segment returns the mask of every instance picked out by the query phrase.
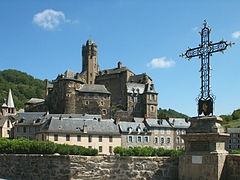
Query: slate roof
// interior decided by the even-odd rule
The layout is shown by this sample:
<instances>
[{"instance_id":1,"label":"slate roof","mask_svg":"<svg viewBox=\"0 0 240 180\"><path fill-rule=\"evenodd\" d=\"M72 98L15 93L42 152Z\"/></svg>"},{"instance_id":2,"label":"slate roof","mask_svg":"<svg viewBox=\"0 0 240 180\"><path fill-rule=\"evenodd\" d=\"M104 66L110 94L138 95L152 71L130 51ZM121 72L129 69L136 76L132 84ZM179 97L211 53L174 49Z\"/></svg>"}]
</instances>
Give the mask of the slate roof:
<instances>
[{"instance_id":1,"label":"slate roof","mask_svg":"<svg viewBox=\"0 0 240 180\"><path fill-rule=\"evenodd\" d=\"M131 71L125 66L126 67L116 68L103 70L99 72L98 73L99 76L106 75L114 74L118 74L125 71L128 71L133 72Z\"/></svg>"},{"instance_id":2,"label":"slate roof","mask_svg":"<svg viewBox=\"0 0 240 180\"><path fill-rule=\"evenodd\" d=\"M132 93L143 94L144 93L145 85L146 84L134 83L126 83L127 89L127 93Z\"/></svg>"},{"instance_id":3,"label":"slate roof","mask_svg":"<svg viewBox=\"0 0 240 180\"><path fill-rule=\"evenodd\" d=\"M240 133L240 128L227 128L227 133Z\"/></svg>"},{"instance_id":4,"label":"slate roof","mask_svg":"<svg viewBox=\"0 0 240 180\"><path fill-rule=\"evenodd\" d=\"M26 104L32 104L41 103L45 101L44 99L36 98L32 98L28 101L27 102Z\"/></svg>"},{"instance_id":5,"label":"slate roof","mask_svg":"<svg viewBox=\"0 0 240 180\"><path fill-rule=\"evenodd\" d=\"M134 134L138 133L136 134L145 133L150 133L144 123L128 122L120 122L119 125L120 131L123 133Z\"/></svg>"},{"instance_id":6,"label":"slate roof","mask_svg":"<svg viewBox=\"0 0 240 180\"><path fill-rule=\"evenodd\" d=\"M39 125L43 123L47 118L46 116L46 112L25 112L23 113L18 113L16 117L17 121L16 120L16 125Z\"/></svg>"},{"instance_id":7,"label":"slate roof","mask_svg":"<svg viewBox=\"0 0 240 180\"><path fill-rule=\"evenodd\" d=\"M159 127L157 128L164 127L171 128L170 124L166 121L168 120L162 119L148 119L147 118L146 123L149 127Z\"/></svg>"},{"instance_id":8,"label":"slate roof","mask_svg":"<svg viewBox=\"0 0 240 180\"><path fill-rule=\"evenodd\" d=\"M104 85L90 84L85 84L80 88L82 89L76 90L80 92L98 93L107 94L111 94L105 87Z\"/></svg>"},{"instance_id":9,"label":"slate roof","mask_svg":"<svg viewBox=\"0 0 240 180\"><path fill-rule=\"evenodd\" d=\"M189 128L190 124L189 120L187 123L185 120L186 119L178 118L170 118L169 121L171 124L174 124L173 127L176 128ZM174 120L174 123L173 122Z\"/></svg>"},{"instance_id":10,"label":"slate roof","mask_svg":"<svg viewBox=\"0 0 240 180\"><path fill-rule=\"evenodd\" d=\"M101 121L95 120L88 120L77 118L62 118L62 120L59 119L59 118L53 117L47 121L44 125L40 131L43 132L62 133L78 133L83 134L83 124L87 125L87 134L94 134L113 135L120 135L118 125L114 124L114 120L99 120Z\"/></svg>"}]
</instances>

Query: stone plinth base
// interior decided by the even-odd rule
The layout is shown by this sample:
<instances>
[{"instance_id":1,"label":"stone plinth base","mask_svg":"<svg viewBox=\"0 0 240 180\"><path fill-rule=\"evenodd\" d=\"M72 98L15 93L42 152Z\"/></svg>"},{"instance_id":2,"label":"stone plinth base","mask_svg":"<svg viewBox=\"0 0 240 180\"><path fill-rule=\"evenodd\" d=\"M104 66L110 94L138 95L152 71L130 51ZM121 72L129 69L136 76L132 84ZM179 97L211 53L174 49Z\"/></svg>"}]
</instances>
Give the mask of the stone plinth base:
<instances>
[{"instance_id":1,"label":"stone plinth base","mask_svg":"<svg viewBox=\"0 0 240 180\"><path fill-rule=\"evenodd\" d=\"M181 155L179 159L179 180L227 180L226 176L226 172L225 161L228 154L227 153L223 154L217 153L212 153L214 154L196 155Z\"/></svg>"},{"instance_id":2,"label":"stone plinth base","mask_svg":"<svg viewBox=\"0 0 240 180\"><path fill-rule=\"evenodd\" d=\"M229 134L224 133L224 130L220 123L223 120L219 117L213 116L208 116L206 117L195 117L190 119L191 124L185 135L181 135L185 142L185 153L180 156L179 163L179 180L214 180L225 179L224 162L225 164L226 157L228 153L225 149L225 142L227 137L228 139Z\"/></svg>"}]
</instances>

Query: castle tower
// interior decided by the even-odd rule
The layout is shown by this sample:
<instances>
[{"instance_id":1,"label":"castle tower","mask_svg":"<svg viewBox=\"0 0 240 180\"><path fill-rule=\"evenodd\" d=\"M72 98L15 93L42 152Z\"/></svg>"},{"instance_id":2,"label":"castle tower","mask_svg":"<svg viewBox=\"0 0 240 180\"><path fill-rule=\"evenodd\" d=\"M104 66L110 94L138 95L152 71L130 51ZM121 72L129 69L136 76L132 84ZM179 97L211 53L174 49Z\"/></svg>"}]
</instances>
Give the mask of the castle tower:
<instances>
[{"instance_id":1,"label":"castle tower","mask_svg":"<svg viewBox=\"0 0 240 180\"><path fill-rule=\"evenodd\" d=\"M97 63L97 47L96 43L92 42L94 41L90 39L88 41L87 39L86 45L83 45L82 48L82 72L86 72L86 83L89 84L94 84L95 82L96 73L99 71L99 67Z\"/></svg>"},{"instance_id":2,"label":"castle tower","mask_svg":"<svg viewBox=\"0 0 240 180\"><path fill-rule=\"evenodd\" d=\"M157 119L157 113L158 97L158 92L157 94L154 88L154 85L152 84L146 84L145 87L145 94L144 92L145 100L145 116L146 114L147 118L150 118Z\"/></svg>"}]
</instances>

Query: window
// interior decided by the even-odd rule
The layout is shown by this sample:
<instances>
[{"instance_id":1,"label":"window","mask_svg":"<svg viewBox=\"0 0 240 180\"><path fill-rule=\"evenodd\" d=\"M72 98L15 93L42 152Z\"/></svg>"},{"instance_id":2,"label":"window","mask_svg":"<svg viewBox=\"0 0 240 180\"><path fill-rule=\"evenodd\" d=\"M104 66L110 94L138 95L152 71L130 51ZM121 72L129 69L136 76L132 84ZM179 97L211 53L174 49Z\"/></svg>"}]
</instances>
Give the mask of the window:
<instances>
[{"instance_id":1,"label":"window","mask_svg":"<svg viewBox=\"0 0 240 180\"><path fill-rule=\"evenodd\" d=\"M66 141L70 141L70 135L68 133L66 136Z\"/></svg>"},{"instance_id":2,"label":"window","mask_svg":"<svg viewBox=\"0 0 240 180\"><path fill-rule=\"evenodd\" d=\"M99 142L102 142L102 136L99 136Z\"/></svg>"},{"instance_id":3,"label":"window","mask_svg":"<svg viewBox=\"0 0 240 180\"><path fill-rule=\"evenodd\" d=\"M142 142L142 137L140 136L137 137L137 142Z\"/></svg>"},{"instance_id":4,"label":"window","mask_svg":"<svg viewBox=\"0 0 240 180\"><path fill-rule=\"evenodd\" d=\"M167 142L165 143L170 144L171 142L171 138L169 137L167 137Z\"/></svg>"},{"instance_id":5,"label":"window","mask_svg":"<svg viewBox=\"0 0 240 180\"><path fill-rule=\"evenodd\" d=\"M42 141L44 141L44 134L42 134Z\"/></svg>"},{"instance_id":6,"label":"window","mask_svg":"<svg viewBox=\"0 0 240 180\"><path fill-rule=\"evenodd\" d=\"M153 113L154 109L154 106L151 106L151 110Z\"/></svg>"},{"instance_id":7,"label":"window","mask_svg":"<svg viewBox=\"0 0 240 180\"><path fill-rule=\"evenodd\" d=\"M7 134L10 135L10 130L7 130Z\"/></svg>"},{"instance_id":8,"label":"window","mask_svg":"<svg viewBox=\"0 0 240 180\"><path fill-rule=\"evenodd\" d=\"M99 95L97 94L95 94L95 99L97 99Z\"/></svg>"},{"instance_id":9,"label":"window","mask_svg":"<svg viewBox=\"0 0 240 180\"><path fill-rule=\"evenodd\" d=\"M164 137L161 137L161 144L164 144Z\"/></svg>"},{"instance_id":10,"label":"window","mask_svg":"<svg viewBox=\"0 0 240 180\"><path fill-rule=\"evenodd\" d=\"M133 142L133 136L128 136L128 142Z\"/></svg>"},{"instance_id":11,"label":"window","mask_svg":"<svg viewBox=\"0 0 240 180\"><path fill-rule=\"evenodd\" d=\"M29 127L29 133L32 133L33 132L33 128L31 127Z\"/></svg>"},{"instance_id":12,"label":"window","mask_svg":"<svg viewBox=\"0 0 240 180\"><path fill-rule=\"evenodd\" d=\"M88 142L92 142L92 136L88 136Z\"/></svg>"},{"instance_id":13,"label":"window","mask_svg":"<svg viewBox=\"0 0 240 180\"><path fill-rule=\"evenodd\" d=\"M147 143L149 142L149 137L144 137L144 142L148 142Z\"/></svg>"},{"instance_id":14,"label":"window","mask_svg":"<svg viewBox=\"0 0 240 180\"><path fill-rule=\"evenodd\" d=\"M23 132L26 133L26 127L23 127Z\"/></svg>"},{"instance_id":15,"label":"window","mask_svg":"<svg viewBox=\"0 0 240 180\"><path fill-rule=\"evenodd\" d=\"M90 81L90 84L92 84L92 81Z\"/></svg>"},{"instance_id":16,"label":"window","mask_svg":"<svg viewBox=\"0 0 240 180\"><path fill-rule=\"evenodd\" d=\"M107 95L105 93L104 95L104 99L107 99Z\"/></svg>"},{"instance_id":17,"label":"window","mask_svg":"<svg viewBox=\"0 0 240 180\"><path fill-rule=\"evenodd\" d=\"M182 134L185 134L185 130L182 130Z\"/></svg>"},{"instance_id":18,"label":"window","mask_svg":"<svg viewBox=\"0 0 240 180\"><path fill-rule=\"evenodd\" d=\"M103 107L104 102L103 104L103 101L100 102Z\"/></svg>"},{"instance_id":19,"label":"window","mask_svg":"<svg viewBox=\"0 0 240 180\"><path fill-rule=\"evenodd\" d=\"M10 121L7 121L7 126L9 129L10 125Z\"/></svg>"},{"instance_id":20,"label":"window","mask_svg":"<svg viewBox=\"0 0 240 180\"><path fill-rule=\"evenodd\" d=\"M161 134L164 134L165 133L163 128L162 130L161 128Z\"/></svg>"},{"instance_id":21,"label":"window","mask_svg":"<svg viewBox=\"0 0 240 180\"><path fill-rule=\"evenodd\" d=\"M156 127L154 130L154 134L158 134L158 129Z\"/></svg>"},{"instance_id":22,"label":"window","mask_svg":"<svg viewBox=\"0 0 240 180\"><path fill-rule=\"evenodd\" d=\"M157 144L158 142L158 137L154 137L154 143Z\"/></svg>"},{"instance_id":23,"label":"window","mask_svg":"<svg viewBox=\"0 0 240 180\"><path fill-rule=\"evenodd\" d=\"M87 93L85 93L85 98L88 98L89 94Z\"/></svg>"},{"instance_id":24,"label":"window","mask_svg":"<svg viewBox=\"0 0 240 180\"><path fill-rule=\"evenodd\" d=\"M81 135L77 135L77 141L81 141Z\"/></svg>"},{"instance_id":25,"label":"window","mask_svg":"<svg viewBox=\"0 0 240 180\"><path fill-rule=\"evenodd\" d=\"M92 73L90 73L90 77L92 77Z\"/></svg>"},{"instance_id":26,"label":"window","mask_svg":"<svg viewBox=\"0 0 240 180\"><path fill-rule=\"evenodd\" d=\"M229 145L229 149L233 148L231 147L233 146Z\"/></svg>"},{"instance_id":27,"label":"window","mask_svg":"<svg viewBox=\"0 0 240 180\"><path fill-rule=\"evenodd\" d=\"M54 134L54 141L58 141L58 135L56 134Z\"/></svg>"},{"instance_id":28,"label":"window","mask_svg":"<svg viewBox=\"0 0 240 180\"><path fill-rule=\"evenodd\" d=\"M89 101L85 101L85 105L88 105L89 103Z\"/></svg>"},{"instance_id":29,"label":"window","mask_svg":"<svg viewBox=\"0 0 240 180\"><path fill-rule=\"evenodd\" d=\"M17 132L19 133L21 131L20 127L17 127Z\"/></svg>"},{"instance_id":30,"label":"window","mask_svg":"<svg viewBox=\"0 0 240 180\"><path fill-rule=\"evenodd\" d=\"M179 144L180 142L180 138L178 136L176 139L176 143Z\"/></svg>"},{"instance_id":31,"label":"window","mask_svg":"<svg viewBox=\"0 0 240 180\"><path fill-rule=\"evenodd\" d=\"M176 132L177 134L178 136L180 134L180 130L178 128Z\"/></svg>"},{"instance_id":32,"label":"window","mask_svg":"<svg viewBox=\"0 0 240 180\"><path fill-rule=\"evenodd\" d=\"M103 109L103 115L106 115L106 111L107 110Z\"/></svg>"},{"instance_id":33,"label":"window","mask_svg":"<svg viewBox=\"0 0 240 180\"><path fill-rule=\"evenodd\" d=\"M182 139L182 143L184 143L184 139Z\"/></svg>"},{"instance_id":34,"label":"window","mask_svg":"<svg viewBox=\"0 0 240 180\"><path fill-rule=\"evenodd\" d=\"M111 146L109 146L109 153L112 153L113 151L113 147Z\"/></svg>"},{"instance_id":35,"label":"window","mask_svg":"<svg viewBox=\"0 0 240 180\"><path fill-rule=\"evenodd\" d=\"M89 149L93 148L91 147L93 146L88 146Z\"/></svg>"},{"instance_id":36,"label":"window","mask_svg":"<svg viewBox=\"0 0 240 180\"><path fill-rule=\"evenodd\" d=\"M176 150L179 150L181 148L178 146L177 145Z\"/></svg>"},{"instance_id":37,"label":"window","mask_svg":"<svg viewBox=\"0 0 240 180\"><path fill-rule=\"evenodd\" d=\"M167 129L167 134L170 134L170 129Z\"/></svg>"},{"instance_id":38,"label":"window","mask_svg":"<svg viewBox=\"0 0 240 180\"><path fill-rule=\"evenodd\" d=\"M109 142L113 142L113 137L111 136L109 136Z\"/></svg>"},{"instance_id":39,"label":"window","mask_svg":"<svg viewBox=\"0 0 240 180\"><path fill-rule=\"evenodd\" d=\"M102 146L99 146L99 152L102 152Z\"/></svg>"},{"instance_id":40,"label":"window","mask_svg":"<svg viewBox=\"0 0 240 180\"><path fill-rule=\"evenodd\" d=\"M229 139L229 143L232 143L231 139Z\"/></svg>"}]
</instances>

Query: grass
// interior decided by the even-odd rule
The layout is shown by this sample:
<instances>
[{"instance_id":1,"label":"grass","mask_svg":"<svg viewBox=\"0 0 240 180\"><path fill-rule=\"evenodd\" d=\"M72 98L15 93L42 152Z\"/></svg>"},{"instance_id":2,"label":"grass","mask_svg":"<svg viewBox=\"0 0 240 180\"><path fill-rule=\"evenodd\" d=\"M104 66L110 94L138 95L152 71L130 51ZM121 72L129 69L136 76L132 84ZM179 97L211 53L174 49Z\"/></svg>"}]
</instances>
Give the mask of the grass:
<instances>
[{"instance_id":1,"label":"grass","mask_svg":"<svg viewBox=\"0 0 240 180\"><path fill-rule=\"evenodd\" d=\"M227 122L223 122L222 125L225 129L228 128L236 128L240 127L240 119L236 119L238 120L234 120Z\"/></svg>"}]
</instances>

